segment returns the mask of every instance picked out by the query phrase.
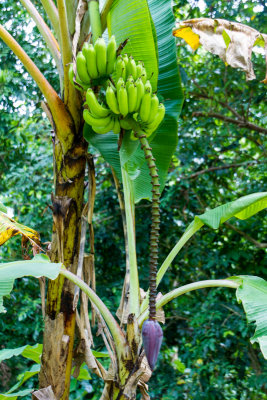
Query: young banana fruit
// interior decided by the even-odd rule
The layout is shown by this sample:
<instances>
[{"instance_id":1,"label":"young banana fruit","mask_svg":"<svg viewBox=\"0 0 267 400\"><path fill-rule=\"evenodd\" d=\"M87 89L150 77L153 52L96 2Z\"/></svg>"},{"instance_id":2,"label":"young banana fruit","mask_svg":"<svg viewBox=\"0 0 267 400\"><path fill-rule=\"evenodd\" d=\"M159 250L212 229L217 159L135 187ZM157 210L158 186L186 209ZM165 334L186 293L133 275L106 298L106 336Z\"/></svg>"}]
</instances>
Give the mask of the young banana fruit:
<instances>
[{"instance_id":1,"label":"young banana fruit","mask_svg":"<svg viewBox=\"0 0 267 400\"><path fill-rule=\"evenodd\" d=\"M87 70L87 65L85 57L81 51L77 54L76 62L77 72L82 82L83 82L86 84L90 84L91 82L91 80Z\"/></svg>"},{"instance_id":2,"label":"young banana fruit","mask_svg":"<svg viewBox=\"0 0 267 400\"><path fill-rule=\"evenodd\" d=\"M116 42L114 34L110 39L107 46L107 64L106 71L107 75L111 75L113 73L115 65L117 47Z\"/></svg>"},{"instance_id":3,"label":"young banana fruit","mask_svg":"<svg viewBox=\"0 0 267 400\"><path fill-rule=\"evenodd\" d=\"M95 49L93 45L88 43L89 42L85 42L82 49L82 52L86 60L86 64L88 73L92 80L98 78L98 72L96 64L96 54Z\"/></svg>"},{"instance_id":4,"label":"young banana fruit","mask_svg":"<svg viewBox=\"0 0 267 400\"><path fill-rule=\"evenodd\" d=\"M86 102L89 108L91 113L96 117L98 118L102 118L107 116L110 114L110 110L100 105L92 89L90 88L89 88L86 93Z\"/></svg>"},{"instance_id":5,"label":"young banana fruit","mask_svg":"<svg viewBox=\"0 0 267 400\"><path fill-rule=\"evenodd\" d=\"M106 101L108 106L112 112L116 114L120 114L120 111L118 102L117 97L115 93L115 92L111 86L108 86L107 90L106 91Z\"/></svg>"},{"instance_id":6,"label":"young banana fruit","mask_svg":"<svg viewBox=\"0 0 267 400\"><path fill-rule=\"evenodd\" d=\"M163 120L165 115L165 108L163 104L161 102L158 107L157 112L152 122L147 124L147 126L145 130L148 138L154 131L156 131L160 124Z\"/></svg>"},{"instance_id":7,"label":"young banana fruit","mask_svg":"<svg viewBox=\"0 0 267 400\"><path fill-rule=\"evenodd\" d=\"M99 77L104 76L106 75L107 59L107 50L105 42L103 38L98 38L95 43L96 61L97 68L99 76Z\"/></svg>"}]
</instances>

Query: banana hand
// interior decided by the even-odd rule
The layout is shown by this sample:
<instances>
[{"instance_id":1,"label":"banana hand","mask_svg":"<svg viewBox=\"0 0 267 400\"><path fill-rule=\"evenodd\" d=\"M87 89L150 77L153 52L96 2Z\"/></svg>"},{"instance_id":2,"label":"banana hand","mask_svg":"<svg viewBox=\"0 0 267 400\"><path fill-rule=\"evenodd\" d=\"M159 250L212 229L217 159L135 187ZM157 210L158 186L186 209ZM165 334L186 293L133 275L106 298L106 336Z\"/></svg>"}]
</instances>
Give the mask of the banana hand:
<instances>
[{"instance_id":1,"label":"banana hand","mask_svg":"<svg viewBox=\"0 0 267 400\"><path fill-rule=\"evenodd\" d=\"M92 89L89 88L86 93L86 102L88 105L91 112L92 113L98 118L102 118L107 116L110 114L110 110L100 105Z\"/></svg>"},{"instance_id":2,"label":"banana hand","mask_svg":"<svg viewBox=\"0 0 267 400\"><path fill-rule=\"evenodd\" d=\"M102 127L107 125L110 121L111 116L109 116L101 118L97 118L92 115L89 111L88 109L84 109L83 113L83 117L87 124L91 125L92 126Z\"/></svg>"},{"instance_id":3,"label":"banana hand","mask_svg":"<svg viewBox=\"0 0 267 400\"><path fill-rule=\"evenodd\" d=\"M112 129L113 131L114 123L114 119L112 118L110 118L110 122L105 126L100 127L96 126L92 126L92 128L96 133L100 134L104 134L110 132Z\"/></svg>"}]
</instances>

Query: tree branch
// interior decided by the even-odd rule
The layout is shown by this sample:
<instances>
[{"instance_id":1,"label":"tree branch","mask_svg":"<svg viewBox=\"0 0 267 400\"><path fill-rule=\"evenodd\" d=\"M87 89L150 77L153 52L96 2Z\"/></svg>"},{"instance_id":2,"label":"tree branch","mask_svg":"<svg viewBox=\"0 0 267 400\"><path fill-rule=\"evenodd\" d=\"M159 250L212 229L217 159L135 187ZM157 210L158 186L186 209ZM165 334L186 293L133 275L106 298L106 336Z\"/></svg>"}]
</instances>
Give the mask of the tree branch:
<instances>
[{"instance_id":1,"label":"tree branch","mask_svg":"<svg viewBox=\"0 0 267 400\"><path fill-rule=\"evenodd\" d=\"M220 166L216 166L201 170L195 173L188 176L180 176L180 179L192 179L198 177L199 175L207 173L213 171L228 169L234 168L238 168L244 166L248 167L254 165L258 163L258 161L250 161L252 162L247 162L232 164Z\"/></svg>"},{"instance_id":2,"label":"tree branch","mask_svg":"<svg viewBox=\"0 0 267 400\"><path fill-rule=\"evenodd\" d=\"M251 130L266 134L267 134L267 129L254 124L244 120L245 119L240 120L225 116L221 114L214 112L205 112L197 111L192 113L192 116L201 117L211 117L219 119L224 121L230 123L243 127L247 128Z\"/></svg>"},{"instance_id":3,"label":"tree branch","mask_svg":"<svg viewBox=\"0 0 267 400\"><path fill-rule=\"evenodd\" d=\"M228 109L234 115L238 118L241 119L243 119L241 115L233 108L227 103L220 101L215 98L204 93L188 92L193 96L199 98L203 98L209 100L211 100L215 102Z\"/></svg>"},{"instance_id":4,"label":"tree branch","mask_svg":"<svg viewBox=\"0 0 267 400\"><path fill-rule=\"evenodd\" d=\"M267 248L267 243L262 242L259 242L246 233L241 230L235 226L229 223L230 222L225 222L225 226L226 225L233 230L238 233L252 243L257 247L260 248Z\"/></svg>"}]
</instances>

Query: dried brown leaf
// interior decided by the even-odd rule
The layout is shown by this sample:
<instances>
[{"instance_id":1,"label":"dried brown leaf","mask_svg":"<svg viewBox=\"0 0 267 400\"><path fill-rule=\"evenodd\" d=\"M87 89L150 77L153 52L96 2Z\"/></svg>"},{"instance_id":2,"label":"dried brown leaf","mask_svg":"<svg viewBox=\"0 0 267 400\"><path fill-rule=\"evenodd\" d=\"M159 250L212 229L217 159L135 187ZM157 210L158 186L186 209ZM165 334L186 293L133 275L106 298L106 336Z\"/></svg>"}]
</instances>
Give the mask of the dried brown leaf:
<instances>
[{"instance_id":1,"label":"dried brown leaf","mask_svg":"<svg viewBox=\"0 0 267 400\"><path fill-rule=\"evenodd\" d=\"M12 237L18 235L22 235L23 243L28 240L32 243L31 244L39 247L40 243L39 234L34 230L17 222L6 214L0 211L0 246L3 244Z\"/></svg>"},{"instance_id":2,"label":"dried brown leaf","mask_svg":"<svg viewBox=\"0 0 267 400\"><path fill-rule=\"evenodd\" d=\"M52 390L51 386L49 386L47 387L39 390L32 393L33 399L44 400L56 400L56 398Z\"/></svg>"},{"instance_id":3,"label":"dried brown leaf","mask_svg":"<svg viewBox=\"0 0 267 400\"><path fill-rule=\"evenodd\" d=\"M255 76L251 60L252 51L255 45L265 47L266 61L267 59L267 35L263 34L252 28L246 25L235 22L218 19L200 18L177 22L177 29L173 31L174 36L183 38L194 50L201 44L205 49L213 54L217 55L227 64L234 68L238 68L245 71L247 80L255 79ZM267 72L265 79L263 82L267 83ZM199 44L196 36L197 35L199 39Z\"/></svg>"}]
</instances>

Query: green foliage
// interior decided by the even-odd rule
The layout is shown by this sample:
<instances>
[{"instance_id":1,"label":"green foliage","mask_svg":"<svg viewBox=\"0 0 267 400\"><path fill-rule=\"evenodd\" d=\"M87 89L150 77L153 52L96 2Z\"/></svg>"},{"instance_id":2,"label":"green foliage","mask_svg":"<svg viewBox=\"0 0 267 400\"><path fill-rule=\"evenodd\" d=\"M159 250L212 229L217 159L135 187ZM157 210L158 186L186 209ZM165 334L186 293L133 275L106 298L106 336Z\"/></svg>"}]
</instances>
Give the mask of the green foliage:
<instances>
[{"instance_id":1,"label":"green foliage","mask_svg":"<svg viewBox=\"0 0 267 400\"><path fill-rule=\"evenodd\" d=\"M185 86L186 100L180 121L178 150L172 160L170 174L162 197L161 262L165 258L194 215L202 214L207 207L213 208L227 201L261 190L266 183L266 168L263 162L265 155L265 139L261 133L205 115L197 117L193 112L215 110L226 116L234 116L219 101L225 102L257 125L264 127L266 123L266 88L259 81L265 76L262 56L255 56L257 80L247 83L240 72L231 70L215 57L200 51L194 54L178 42L181 76ZM215 291L204 291L195 296L187 294L166 308L165 347L158 367L149 384L152 398L173 399L179 398L196 399L258 400L266 398L266 369L257 347L247 345L252 332L247 328L244 317L232 293L222 294L222 289ZM23 223L41 231L44 240L50 239L52 222L50 210L42 214L50 199L52 180L51 133L43 116L35 111L26 124L27 116L13 106L16 98L25 102L20 109L39 105L40 97L28 73L21 79L22 66L0 41L1 67L9 71L8 85L4 86L2 99L0 142L0 186L1 200L10 208L15 201L15 215L20 210ZM245 274L266 275L266 252L257 245L265 241L266 221L259 215L245 221L236 221L235 226L239 232L226 225L221 227L221 236L205 227L193 238L190 246L184 248L163 281L161 289L165 292L178 283L182 285L197 279L224 278L230 275ZM113 312L118 304L124 268L122 226L111 175L102 158L95 155L98 178L94 225L96 238L97 289ZM38 340L42 327L42 319L38 297L38 281L24 278L15 283L15 290L5 302L8 313L0 318L0 343L9 347ZM178 0L176 10L178 18L211 17L238 20L263 31L265 12L254 10L261 2L248 1L244 2L208 1L203 12L194 4ZM10 30L28 52L37 59L37 64L51 82L56 80L57 76L48 61L49 57L34 28L26 41L24 28L30 21L19 4L10 7L3 3L1 7L0 20L10 21ZM137 246L142 287L147 288L146 273L150 209L147 203L141 201L136 211L137 229ZM15 239L0 251L4 260L20 258L19 244ZM84 398L86 391L73 380L71 399ZM12 368L13 378L22 365L17 362ZM86 388L87 392L100 383L94 379ZM14 315L18 315L18 323L14 325ZM242 164L238 167L223 168L231 165ZM204 92L210 99L199 97ZM90 393L96 400L101 396ZM5 381L10 380L10 375L5 375ZM11 199L7 205L5 198Z\"/></svg>"},{"instance_id":2,"label":"green foliage","mask_svg":"<svg viewBox=\"0 0 267 400\"><path fill-rule=\"evenodd\" d=\"M267 359L267 328L265 324L267 315L267 282L263 279L258 277L248 276L241 276L236 278L237 280L241 280L241 284L237 291L237 299L242 303L247 316L248 322L255 322L256 326L256 330L254 335L251 339L251 343L258 342L265 359Z\"/></svg>"},{"instance_id":3,"label":"green foliage","mask_svg":"<svg viewBox=\"0 0 267 400\"><path fill-rule=\"evenodd\" d=\"M55 279L58 275L59 271L61 267L61 264L51 263L48 256L41 254L35 256L33 260L12 262L10 263L4 263L0 264L0 312L5 312L5 308L3 306L3 296L7 296L11 291L13 287L14 280L21 277L26 276L40 277L43 276L47 277L51 279Z\"/></svg>"}]
</instances>

